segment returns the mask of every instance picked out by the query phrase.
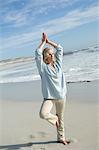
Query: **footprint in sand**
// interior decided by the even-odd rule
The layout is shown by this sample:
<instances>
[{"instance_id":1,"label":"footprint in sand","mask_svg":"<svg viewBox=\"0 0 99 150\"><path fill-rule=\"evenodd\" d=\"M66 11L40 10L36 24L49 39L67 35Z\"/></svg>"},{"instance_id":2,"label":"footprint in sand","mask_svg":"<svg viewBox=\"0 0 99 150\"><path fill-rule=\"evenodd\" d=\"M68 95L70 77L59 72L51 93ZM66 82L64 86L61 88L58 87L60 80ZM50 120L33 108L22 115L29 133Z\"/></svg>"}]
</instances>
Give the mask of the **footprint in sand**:
<instances>
[{"instance_id":1,"label":"footprint in sand","mask_svg":"<svg viewBox=\"0 0 99 150\"><path fill-rule=\"evenodd\" d=\"M35 139L36 137L36 135L31 135L33 134L29 135L30 140L31 139Z\"/></svg>"},{"instance_id":2,"label":"footprint in sand","mask_svg":"<svg viewBox=\"0 0 99 150\"><path fill-rule=\"evenodd\" d=\"M32 139L41 138L45 138L49 136L49 134L45 132L39 132L29 135L29 138Z\"/></svg>"},{"instance_id":3,"label":"footprint in sand","mask_svg":"<svg viewBox=\"0 0 99 150\"><path fill-rule=\"evenodd\" d=\"M70 143L77 143L79 141L77 139L73 138L67 138L68 141L70 141Z\"/></svg>"},{"instance_id":4,"label":"footprint in sand","mask_svg":"<svg viewBox=\"0 0 99 150\"><path fill-rule=\"evenodd\" d=\"M39 132L37 133L41 136L39 137L45 137L43 138L48 137L49 134L45 132Z\"/></svg>"}]
</instances>

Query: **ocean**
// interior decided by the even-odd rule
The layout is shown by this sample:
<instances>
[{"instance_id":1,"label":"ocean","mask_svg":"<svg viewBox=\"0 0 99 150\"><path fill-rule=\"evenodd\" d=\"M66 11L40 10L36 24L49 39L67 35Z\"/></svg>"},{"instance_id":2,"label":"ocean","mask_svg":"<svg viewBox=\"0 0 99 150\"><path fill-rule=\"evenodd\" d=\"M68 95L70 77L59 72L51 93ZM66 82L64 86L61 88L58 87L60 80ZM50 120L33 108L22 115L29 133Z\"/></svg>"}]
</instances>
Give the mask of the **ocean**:
<instances>
[{"instance_id":1,"label":"ocean","mask_svg":"<svg viewBox=\"0 0 99 150\"><path fill-rule=\"evenodd\" d=\"M88 81L91 81L99 79L99 44L95 44L95 45L83 49L71 51L72 52L65 52L63 58L63 70L65 74L66 80L68 82ZM20 82L24 82L36 80L40 79L37 68L34 56L30 56L32 57L24 57L12 59L8 59L0 61L0 83L5 83Z\"/></svg>"}]
</instances>

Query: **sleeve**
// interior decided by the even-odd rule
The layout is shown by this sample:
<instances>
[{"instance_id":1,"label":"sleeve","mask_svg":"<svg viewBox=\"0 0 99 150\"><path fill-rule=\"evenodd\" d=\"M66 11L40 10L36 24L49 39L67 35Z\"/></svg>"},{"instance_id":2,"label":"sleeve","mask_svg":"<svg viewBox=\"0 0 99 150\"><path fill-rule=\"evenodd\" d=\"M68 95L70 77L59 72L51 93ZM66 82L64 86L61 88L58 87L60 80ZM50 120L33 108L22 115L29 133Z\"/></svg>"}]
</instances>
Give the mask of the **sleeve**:
<instances>
[{"instance_id":1,"label":"sleeve","mask_svg":"<svg viewBox=\"0 0 99 150\"><path fill-rule=\"evenodd\" d=\"M63 54L63 47L59 44L57 48L56 49L56 62L60 68L61 67L62 67Z\"/></svg>"},{"instance_id":2,"label":"sleeve","mask_svg":"<svg viewBox=\"0 0 99 150\"><path fill-rule=\"evenodd\" d=\"M43 64L43 58L42 53L42 49L38 48L37 50L36 48L35 54L35 58L38 70L40 75L42 74Z\"/></svg>"}]
</instances>

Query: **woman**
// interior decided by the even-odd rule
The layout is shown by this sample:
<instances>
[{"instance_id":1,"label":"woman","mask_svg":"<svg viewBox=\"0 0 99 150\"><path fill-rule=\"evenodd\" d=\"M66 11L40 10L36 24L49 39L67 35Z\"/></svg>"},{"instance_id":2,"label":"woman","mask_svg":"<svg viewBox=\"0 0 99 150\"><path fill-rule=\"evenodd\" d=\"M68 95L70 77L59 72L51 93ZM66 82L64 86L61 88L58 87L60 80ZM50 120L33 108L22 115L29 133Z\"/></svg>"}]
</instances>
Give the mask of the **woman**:
<instances>
[{"instance_id":1,"label":"woman","mask_svg":"<svg viewBox=\"0 0 99 150\"><path fill-rule=\"evenodd\" d=\"M68 142L65 138L64 123L64 113L66 97L66 84L64 75L62 69L63 50L63 48L58 44L48 39L47 35L44 32L42 35L42 39L41 43L38 48L35 52L36 61L39 73L41 77L42 85L42 91L44 99L43 103L42 104L40 112L40 116L41 118L46 120L53 125L55 125L57 128L57 141L64 144L64 145L69 144L69 140ZM52 114L51 111L54 103L56 107L56 115ZM44 47L46 43L52 46L52 47L49 48L49 47L44 48ZM56 49L56 53L55 51Z\"/></svg>"}]
</instances>

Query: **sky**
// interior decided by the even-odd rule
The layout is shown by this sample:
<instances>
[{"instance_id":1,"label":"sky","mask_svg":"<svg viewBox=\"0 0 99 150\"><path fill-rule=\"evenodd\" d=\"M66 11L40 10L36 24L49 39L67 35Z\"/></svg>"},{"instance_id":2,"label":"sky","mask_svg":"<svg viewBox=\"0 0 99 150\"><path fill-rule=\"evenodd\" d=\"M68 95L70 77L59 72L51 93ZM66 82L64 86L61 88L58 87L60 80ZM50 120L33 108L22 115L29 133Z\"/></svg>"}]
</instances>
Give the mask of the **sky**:
<instances>
[{"instance_id":1,"label":"sky","mask_svg":"<svg viewBox=\"0 0 99 150\"><path fill-rule=\"evenodd\" d=\"M88 47L97 43L99 43L98 29L99 21L98 23L99 15L99 8L98 1L96 0L0 0L0 60L9 59L13 59L17 57L25 57L34 56L35 49L37 48L41 40L42 32L46 32L49 38L49 39L61 44L63 47L65 52L69 51L76 50Z\"/></svg>"}]
</instances>

